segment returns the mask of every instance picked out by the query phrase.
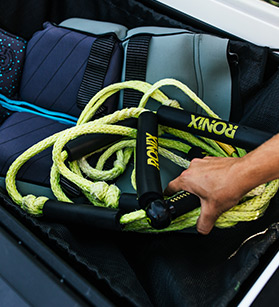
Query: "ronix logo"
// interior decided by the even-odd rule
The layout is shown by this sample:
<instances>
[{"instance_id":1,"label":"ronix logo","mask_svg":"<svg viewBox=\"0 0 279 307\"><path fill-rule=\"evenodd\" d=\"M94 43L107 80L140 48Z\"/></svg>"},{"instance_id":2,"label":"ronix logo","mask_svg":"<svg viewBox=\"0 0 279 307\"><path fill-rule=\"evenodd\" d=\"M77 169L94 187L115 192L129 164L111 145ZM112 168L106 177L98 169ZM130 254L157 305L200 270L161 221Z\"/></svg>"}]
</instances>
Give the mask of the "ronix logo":
<instances>
[{"instance_id":1,"label":"ronix logo","mask_svg":"<svg viewBox=\"0 0 279 307\"><path fill-rule=\"evenodd\" d=\"M223 134L227 137L233 139L238 128L238 127L239 126L228 123L214 119L207 118L200 116L196 116L193 114L191 114L191 121L188 125L189 128L193 127L195 129L204 131L208 131L210 133L214 132L213 133L218 135L222 135Z\"/></svg>"},{"instance_id":2,"label":"ronix logo","mask_svg":"<svg viewBox=\"0 0 279 307\"><path fill-rule=\"evenodd\" d=\"M150 134L151 133L146 132L146 152L148 157L147 160L147 164L156 167L159 171L160 167L159 169L158 149L158 139L157 137Z\"/></svg>"}]
</instances>

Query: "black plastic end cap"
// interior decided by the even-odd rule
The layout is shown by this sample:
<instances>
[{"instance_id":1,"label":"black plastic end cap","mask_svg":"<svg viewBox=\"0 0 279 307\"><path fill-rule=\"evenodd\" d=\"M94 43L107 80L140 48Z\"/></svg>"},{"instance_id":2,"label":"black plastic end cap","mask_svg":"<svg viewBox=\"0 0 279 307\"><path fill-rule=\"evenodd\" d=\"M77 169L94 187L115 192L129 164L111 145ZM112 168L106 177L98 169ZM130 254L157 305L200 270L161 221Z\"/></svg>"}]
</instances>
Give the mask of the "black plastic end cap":
<instances>
[{"instance_id":1,"label":"black plastic end cap","mask_svg":"<svg viewBox=\"0 0 279 307\"><path fill-rule=\"evenodd\" d=\"M160 199L151 202L146 209L146 214L150 223L151 226L156 229L163 229L169 226L171 222L171 215L169 211L168 207L164 201Z\"/></svg>"}]
</instances>

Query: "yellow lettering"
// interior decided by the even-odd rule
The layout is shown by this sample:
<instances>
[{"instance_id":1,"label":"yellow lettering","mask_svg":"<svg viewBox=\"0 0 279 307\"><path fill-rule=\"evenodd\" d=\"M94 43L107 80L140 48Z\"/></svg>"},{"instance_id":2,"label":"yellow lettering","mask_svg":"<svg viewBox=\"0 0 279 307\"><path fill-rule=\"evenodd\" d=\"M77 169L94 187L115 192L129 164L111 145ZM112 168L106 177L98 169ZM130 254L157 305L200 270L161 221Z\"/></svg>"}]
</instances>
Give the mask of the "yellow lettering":
<instances>
[{"instance_id":1,"label":"yellow lettering","mask_svg":"<svg viewBox=\"0 0 279 307\"><path fill-rule=\"evenodd\" d=\"M146 132L146 139L147 145L149 143L153 143L157 144L158 142L157 137L151 135L150 133Z\"/></svg>"},{"instance_id":2,"label":"yellow lettering","mask_svg":"<svg viewBox=\"0 0 279 307\"><path fill-rule=\"evenodd\" d=\"M196 130L197 128L198 130L197 123L201 118L202 117L197 117L196 119L194 114L191 114L191 121L188 125L189 128L193 126Z\"/></svg>"},{"instance_id":3,"label":"yellow lettering","mask_svg":"<svg viewBox=\"0 0 279 307\"><path fill-rule=\"evenodd\" d=\"M148 157L158 160L158 150L157 152L156 148L149 146L147 148L147 153Z\"/></svg>"},{"instance_id":4,"label":"yellow lettering","mask_svg":"<svg viewBox=\"0 0 279 307\"><path fill-rule=\"evenodd\" d=\"M226 128L225 135L226 137L231 138L233 139L237 129L238 129L238 126L237 125L233 126L232 124L229 124L229 128L227 130Z\"/></svg>"},{"instance_id":5,"label":"yellow lettering","mask_svg":"<svg viewBox=\"0 0 279 307\"><path fill-rule=\"evenodd\" d=\"M223 122L218 122L214 124L213 128L213 132L218 135L220 135L224 133L227 127L227 124ZM219 129L216 127L220 126L219 127L221 126L221 130L217 130Z\"/></svg>"},{"instance_id":6,"label":"yellow lettering","mask_svg":"<svg viewBox=\"0 0 279 307\"><path fill-rule=\"evenodd\" d=\"M238 128L238 126L236 125L228 124L224 122L213 120L199 116L197 117L193 114L191 114L191 121L188 125L189 128L194 127L192 128L204 131L208 131L210 133L214 133L218 135L226 134L225 135L226 137L231 138L233 139ZM151 139L150 139L148 144L152 145L151 144L151 142L154 142L158 140L153 138L155 137L150 135Z\"/></svg>"},{"instance_id":7,"label":"yellow lettering","mask_svg":"<svg viewBox=\"0 0 279 307\"><path fill-rule=\"evenodd\" d=\"M146 132L146 152L148 157L147 162L148 165L151 165L155 167L159 170L161 168L159 168L158 149L158 141L157 137L151 135L150 133Z\"/></svg>"},{"instance_id":8,"label":"yellow lettering","mask_svg":"<svg viewBox=\"0 0 279 307\"><path fill-rule=\"evenodd\" d=\"M205 119L203 123L203 129L201 130L205 131L206 130L211 133L215 122L216 122L216 120L212 120L210 123L210 119L206 118Z\"/></svg>"},{"instance_id":9,"label":"yellow lettering","mask_svg":"<svg viewBox=\"0 0 279 307\"><path fill-rule=\"evenodd\" d=\"M147 164L150 165L154 166L155 167L159 170L160 170L159 165L159 163L154 159L150 158L148 159L147 160Z\"/></svg>"},{"instance_id":10,"label":"yellow lettering","mask_svg":"<svg viewBox=\"0 0 279 307\"><path fill-rule=\"evenodd\" d=\"M201 130L205 131L204 130L202 125L205 119L206 118L201 117L197 128L200 130Z\"/></svg>"}]
</instances>

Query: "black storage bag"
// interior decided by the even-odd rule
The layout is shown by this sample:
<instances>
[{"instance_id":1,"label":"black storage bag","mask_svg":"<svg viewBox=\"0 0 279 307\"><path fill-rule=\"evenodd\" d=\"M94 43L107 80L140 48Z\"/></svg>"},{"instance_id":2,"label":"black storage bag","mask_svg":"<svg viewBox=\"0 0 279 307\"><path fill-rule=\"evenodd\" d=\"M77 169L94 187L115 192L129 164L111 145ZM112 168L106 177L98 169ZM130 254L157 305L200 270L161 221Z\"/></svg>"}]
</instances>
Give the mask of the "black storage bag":
<instances>
[{"instance_id":1,"label":"black storage bag","mask_svg":"<svg viewBox=\"0 0 279 307\"><path fill-rule=\"evenodd\" d=\"M146 235L131 233L114 233L95 230L92 234L82 230L45 222L29 217L3 195L2 204L40 237L58 253L116 304L127 304L141 306L215 306L226 306L235 298L245 280L257 266L261 257L278 236L277 225L265 230L273 223L278 221L278 195L274 198L263 218L254 222L240 224L233 228L224 230L214 229L209 236L203 237L196 234L174 233L155 235ZM187 29L200 28L196 32L211 31L224 36L224 33L201 24L184 15L180 15L152 1L127 1L124 7L121 1L52 1L39 2L30 0L25 2L15 1L0 1L1 27L28 38L46 19L57 23L72 16L111 21L124 24L130 28L146 25L156 25L182 27ZM278 59L272 57L268 49L237 41L231 41L231 51L238 53L238 68L241 68L239 78L240 82L236 92L244 100L242 105L252 97L256 97L258 92L274 73L274 67L278 67ZM245 81L249 72L252 77L246 87ZM239 249L241 243L248 239L252 235L254 236ZM256 57L254 66L254 55L265 55ZM34 17L30 24L30 14ZM264 65L267 59L270 65ZM261 71L255 68L261 66ZM259 99L258 104L264 104Z\"/></svg>"}]
</instances>

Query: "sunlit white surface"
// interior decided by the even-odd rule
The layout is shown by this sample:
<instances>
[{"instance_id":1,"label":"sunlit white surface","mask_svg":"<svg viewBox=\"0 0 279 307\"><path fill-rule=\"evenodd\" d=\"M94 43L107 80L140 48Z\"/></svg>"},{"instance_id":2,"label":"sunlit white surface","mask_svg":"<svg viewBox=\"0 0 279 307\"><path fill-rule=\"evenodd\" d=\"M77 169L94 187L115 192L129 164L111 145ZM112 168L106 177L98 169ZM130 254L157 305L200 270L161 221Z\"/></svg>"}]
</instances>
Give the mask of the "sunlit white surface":
<instances>
[{"instance_id":1,"label":"sunlit white surface","mask_svg":"<svg viewBox=\"0 0 279 307\"><path fill-rule=\"evenodd\" d=\"M267 46L277 49L279 48L279 8L260 0L158 0L158 1L196 18L204 22L212 25L225 31L235 35L258 45Z\"/></svg>"}]
</instances>

